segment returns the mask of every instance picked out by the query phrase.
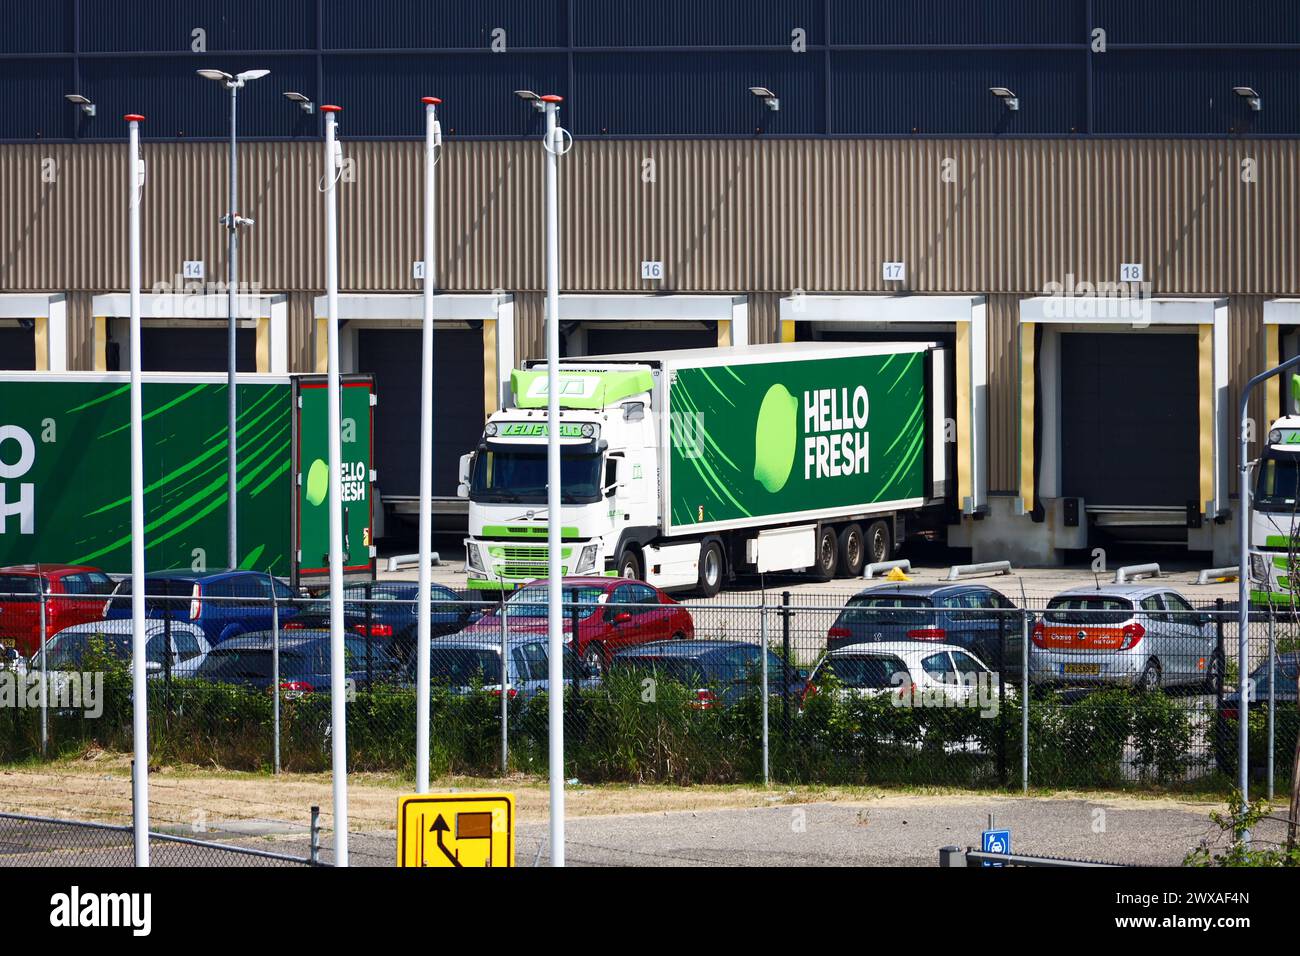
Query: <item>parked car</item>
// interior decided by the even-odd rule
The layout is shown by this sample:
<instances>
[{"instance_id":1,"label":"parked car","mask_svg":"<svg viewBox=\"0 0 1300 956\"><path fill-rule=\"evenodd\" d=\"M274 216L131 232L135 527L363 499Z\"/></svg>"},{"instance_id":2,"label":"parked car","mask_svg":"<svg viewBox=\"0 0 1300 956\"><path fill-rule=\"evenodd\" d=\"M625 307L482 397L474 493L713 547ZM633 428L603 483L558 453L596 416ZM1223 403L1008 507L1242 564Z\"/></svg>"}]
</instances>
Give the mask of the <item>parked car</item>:
<instances>
[{"instance_id":1,"label":"parked car","mask_svg":"<svg viewBox=\"0 0 1300 956\"><path fill-rule=\"evenodd\" d=\"M348 631L383 641L387 650L402 662L414 656L418 626L417 606L418 582L388 582L371 585L348 586L344 590L344 625ZM435 638L458 633L482 615L484 606L467 600L449 587L433 584L431 590L430 635ZM297 614L283 626L287 629L329 629L329 598L319 598L309 603L297 605Z\"/></svg>"},{"instance_id":2,"label":"parked car","mask_svg":"<svg viewBox=\"0 0 1300 956\"><path fill-rule=\"evenodd\" d=\"M564 628L567 643L573 643L573 605L577 608L577 643L575 650L581 660L594 674L603 674L614 654L628 647L664 640L691 640L694 636L694 624L689 611L659 589L640 581L605 577L568 577L563 580ZM505 612L510 634L546 635L548 592L546 583L538 581L527 585L507 599ZM499 636L501 627L499 606L485 614L464 632L466 636Z\"/></svg>"},{"instance_id":3,"label":"parked car","mask_svg":"<svg viewBox=\"0 0 1300 956\"><path fill-rule=\"evenodd\" d=\"M62 671L86 671L86 657L92 645L99 644L101 652L121 660L131 670L131 621L107 622L101 621L67 627L45 642L44 666L54 676L50 690L54 698L61 697L59 684ZM212 649L200 628L176 620L169 625L165 620L147 620L143 627L148 636L144 651L144 676L149 680L163 680L169 675L176 679L192 678ZM37 648L26 662L26 673L37 674L42 671L42 655ZM173 655L169 662L165 655L169 647Z\"/></svg>"},{"instance_id":4,"label":"parked car","mask_svg":"<svg viewBox=\"0 0 1300 956\"><path fill-rule=\"evenodd\" d=\"M1145 689L1196 685L1213 692L1223 668L1222 650L1218 644L1216 629L1208 615L1195 611L1181 594L1165 586L1141 584L1113 584L1067 591L1052 598L1031 632L1030 665L1031 681L1099 685L1126 685Z\"/></svg>"},{"instance_id":5,"label":"parked car","mask_svg":"<svg viewBox=\"0 0 1300 956\"><path fill-rule=\"evenodd\" d=\"M214 647L194 675L203 680L269 691L273 683L274 667L274 636L272 632L261 631L231 637ZM328 692L330 687L330 636L328 631L306 630L280 634L279 642L279 667L280 689L295 697L314 692ZM373 643L367 652L366 641L359 636L348 634L345 638L345 678L353 681L355 686L364 687L368 679L375 683L401 683L404 673L402 665L382 647Z\"/></svg>"},{"instance_id":6,"label":"parked car","mask_svg":"<svg viewBox=\"0 0 1300 956\"><path fill-rule=\"evenodd\" d=\"M695 691L697 707L704 708L731 706L761 687L761 649L759 645L739 641L686 639L651 642L619 651L612 656L611 670L626 669L678 682ZM768 650L768 693L774 697L786 694L796 701L802 699L807 679L807 672L791 667L784 667L781 657Z\"/></svg>"},{"instance_id":7,"label":"parked car","mask_svg":"<svg viewBox=\"0 0 1300 956\"><path fill-rule=\"evenodd\" d=\"M868 588L851 597L827 633L827 650L865 643L895 643L912 641L951 644L969 652L1002 674L1006 680L1017 680L1022 671L1022 624L1014 603L998 592L980 584L886 584Z\"/></svg>"},{"instance_id":8,"label":"parked car","mask_svg":"<svg viewBox=\"0 0 1300 956\"><path fill-rule=\"evenodd\" d=\"M459 635L442 638L432 642L430 665L431 684L435 687L442 687L458 694L470 693L474 688L500 694L502 687L501 664L501 643L499 637ZM505 690L512 699L516 697L526 700L549 689L549 655L545 634L511 633L506 638L507 662ZM599 679L582 664L569 646L564 647L563 675L566 685L576 680L582 688L589 689L599 684ZM416 677L416 660L407 662L407 677L413 684Z\"/></svg>"},{"instance_id":9,"label":"parked car","mask_svg":"<svg viewBox=\"0 0 1300 956\"><path fill-rule=\"evenodd\" d=\"M841 696L871 697L892 694L911 700L916 693L937 693L950 700L964 702L978 699L980 682L991 682L996 694L996 677L982 661L959 646L945 643L931 644L915 641L849 645L829 652L819 661L808 680L808 694L820 693L832 675Z\"/></svg>"},{"instance_id":10,"label":"parked car","mask_svg":"<svg viewBox=\"0 0 1300 956\"><path fill-rule=\"evenodd\" d=\"M1237 723L1240 717L1241 701L1240 693L1235 688L1224 694L1217 710L1214 734L1215 761L1220 771L1230 775L1236 773L1239 746ZM1290 651L1275 655L1274 659L1272 697L1274 702L1275 714L1294 713L1297 705L1297 682L1300 677L1300 652ZM1249 710L1256 713L1267 710L1269 698L1269 682L1268 663L1265 659L1248 675L1254 689L1248 704ZM1265 767L1267 761L1266 746L1259 753L1253 746L1248 756L1248 769L1259 771ZM1285 756L1278 761L1281 766L1291 755L1289 746Z\"/></svg>"},{"instance_id":11,"label":"parked car","mask_svg":"<svg viewBox=\"0 0 1300 956\"><path fill-rule=\"evenodd\" d=\"M271 601L272 589L278 600L286 602L299 596L287 583L261 572L243 571L194 572L166 571L146 574L146 615L151 618L188 621L202 629L210 644L217 645L236 635L270 629L273 617ZM129 577L121 581L103 606L103 618L108 619L130 618L132 613L132 585ZM299 611L292 603L285 603L278 608L282 624L293 618Z\"/></svg>"},{"instance_id":12,"label":"parked car","mask_svg":"<svg viewBox=\"0 0 1300 956\"><path fill-rule=\"evenodd\" d=\"M0 643L11 645L23 656L29 655L40 646L40 593L43 588L48 596L45 605L47 638L68 626L98 619L102 616L103 597L113 590L114 582L106 573L94 567L52 564L8 566L0 569Z\"/></svg>"}]
</instances>

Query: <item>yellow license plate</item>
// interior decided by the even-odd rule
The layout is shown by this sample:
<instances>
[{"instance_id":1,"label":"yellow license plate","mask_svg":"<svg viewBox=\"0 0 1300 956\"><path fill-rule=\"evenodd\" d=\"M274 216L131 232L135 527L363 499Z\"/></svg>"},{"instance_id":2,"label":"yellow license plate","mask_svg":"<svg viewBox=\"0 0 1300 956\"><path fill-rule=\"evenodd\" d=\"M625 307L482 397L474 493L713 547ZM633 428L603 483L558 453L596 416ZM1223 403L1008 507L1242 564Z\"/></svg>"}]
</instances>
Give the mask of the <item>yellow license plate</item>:
<instances>
[{"instance_id":1,"label":"yellow license plate","mask_svg":"<svg viewBox=\"0 0 1300 956\"><path fill-rule=\"evenodd\" d=\"M1096 676L1100 674L1100 664L1094 663L1067 663L1063 665L1063 673L1067 675Z\"/></svg>"}]
</instances>

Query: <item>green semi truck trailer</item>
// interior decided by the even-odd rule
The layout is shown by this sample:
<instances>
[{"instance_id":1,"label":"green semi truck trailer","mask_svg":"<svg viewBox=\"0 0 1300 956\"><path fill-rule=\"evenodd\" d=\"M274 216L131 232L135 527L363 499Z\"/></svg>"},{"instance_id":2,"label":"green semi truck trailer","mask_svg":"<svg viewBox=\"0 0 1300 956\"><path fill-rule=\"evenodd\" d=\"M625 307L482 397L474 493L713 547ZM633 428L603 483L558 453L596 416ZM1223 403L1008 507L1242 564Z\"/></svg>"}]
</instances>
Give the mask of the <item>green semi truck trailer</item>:
<instances>
[{"instance_id":1,"label":"green semi truck trailer","mask_svg":"<svg viewBox=\"0 0 1300 956\"><path fill-rule=\"evenodd\" d=\"M0 566L35 563L88 564L114 573L130 571L130 455L129 376L123 373L9 373L0 373ZM325 573L328 519L323 488L327 485L325 391L323 376L241 375L238 387L238 567L304 580ZM227 387L225 375L149 373L143 379L144 472L147 569L217 570L227 568ZM371 539L371 382L359 376L343 383L345 549L349 574L364 575L374 570Z\"/></svg>"},{"instance_id":2,"label":"green semi truck trailer","mask_svg":"<svg viewBox=\"0 0 1300 956\"><path fill-rule=\"evenodd\" d=\"M461 492L470 498L467 564L472 588L507 588L546 574L546 445L550 427L559 427L562 446L562 566L566 574L604 574L638 578L665 588L692 588L711 596L738 573L804 570L821 579L860 575L866 563L887 559L909 530L942 525L950 499L951 447L944 439L951 395L949 352L933 342L777 344L566 360L560 368L560 423L548 422L546 366L535 362L512 374L513 404L491 415L477 450L461 459Z\"/></svg>"}]
</instances>

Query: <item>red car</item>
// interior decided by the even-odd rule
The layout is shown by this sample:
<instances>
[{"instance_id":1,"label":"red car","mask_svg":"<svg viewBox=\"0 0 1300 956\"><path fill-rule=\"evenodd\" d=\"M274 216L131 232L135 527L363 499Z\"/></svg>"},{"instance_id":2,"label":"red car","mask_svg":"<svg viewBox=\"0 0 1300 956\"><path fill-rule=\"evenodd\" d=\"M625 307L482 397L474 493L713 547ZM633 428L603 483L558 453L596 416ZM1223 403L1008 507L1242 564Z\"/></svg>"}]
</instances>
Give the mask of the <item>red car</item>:
<instances>
[{"instance_id":1,"label":"red car","mask_svg":"<svg viewBox=\"0 0 1300 956\"><path fill-rule=\"evenodd\" d=\"M669 639L692 639L695 633L690 612L661 590L643 582L623 578L601 577L568 577L563 580L564 630L567 642L572 642L574 610L576 604L578 621L577 655L595 672L603 674L614 653L630 646ZM547 634L547 583L537 580L509 596L506 606L506 620L511 634L532 633ZM501 624L500 611L498 607L461 632L461 636L495 636L500 634Z\"/></svg>"},{"instance_id":2,"label":"red car","mask_svg":"<svg viewBox=\"0 0 1300 956\"><path fill-rule=\"evenodd\" d=\"M100 619L103 615L105 596L112 592L115 583L107 574L94 567L50 564L19 565L0 568L0 643L14 646L24 657L34 653L40 647L40 591L46 592L46 638L63 628Z\"/></svg>"}]
</instances>

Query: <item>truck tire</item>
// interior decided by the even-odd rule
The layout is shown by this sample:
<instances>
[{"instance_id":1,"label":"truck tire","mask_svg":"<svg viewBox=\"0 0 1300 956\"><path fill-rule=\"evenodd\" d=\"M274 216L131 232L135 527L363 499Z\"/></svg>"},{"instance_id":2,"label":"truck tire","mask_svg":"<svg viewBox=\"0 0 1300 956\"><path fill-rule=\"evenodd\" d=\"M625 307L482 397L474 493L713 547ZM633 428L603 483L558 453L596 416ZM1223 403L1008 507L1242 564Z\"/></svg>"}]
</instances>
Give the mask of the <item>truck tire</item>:
<instances>
[{"instance_id":1,"label":"truck tire","mask_svg":"<svg viewBox=\"0 0 1300 956\"><path fill-rule=\"evenodd\" d=\"M892 555L892 536L888 521L883 520L874 520L867 528L865 536L865 564L889 560Z\"/></svg>"},{"instance_id":2,"label":"truck tire","mask_svg":"<svg viewBox=\"0 0 1300 956\"><path fill-rule=\"evenodd\" d=\"M644 573L639 553L631 548L627 548L620 557L618 564L618 576L625 579L644 580Z\"/></svg>"},{"instance_id":3,"label":"truck tire","mask_svg":"<svg viewBox=\"0 0 1300 956\"><path fill-rule=\"evenodd\" d=\"M707 540L701 544L697 590L702 597L710 598L718 594L722 587L724 574L724 558L722 548L716 540Z\"/></svg>"},{"instance_id":4,"label":"truck tire","mask_svg":"<svg viewBox=\"0 0 1300 956\"><path fill-rule=\"evenodd\" d=\"M840 577L847 578L861 577L866 561L866 546L861 526L855 522L841 527L838 536L838 572Z\"/></svg>"},{"instance_id":5,"label":"truck tire","mask_svg":"<svg viewBox=\"0 0 1300 956\"><path fill-rule=\"evenodd\" d=\"M834 578L838 563L839 543L835 528L830 525L823 525L818 530L815 542L814 563L808 572L815 580L825 582Z\"/></svg>"}]
</instances>

